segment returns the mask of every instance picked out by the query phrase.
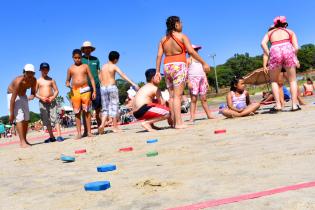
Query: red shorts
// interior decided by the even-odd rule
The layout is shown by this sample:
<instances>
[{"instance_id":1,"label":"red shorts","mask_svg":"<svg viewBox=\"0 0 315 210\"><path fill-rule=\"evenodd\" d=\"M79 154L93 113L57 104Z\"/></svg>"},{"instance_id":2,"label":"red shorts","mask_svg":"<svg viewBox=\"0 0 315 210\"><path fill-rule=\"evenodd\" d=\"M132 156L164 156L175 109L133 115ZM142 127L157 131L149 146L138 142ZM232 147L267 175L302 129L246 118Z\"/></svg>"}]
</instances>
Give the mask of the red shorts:
<instances>
[{"instance_id":1,"label":"red shorts","mask_svg":"<svg viewBox=\"0 0 315 210\"><path fill-rule=\"evenodd\" d=\"M163 105L154 103L149 103L151 104L146 104L133 113L135 118L139 119L140 120L147 120L155 118L164 116L169 115L169 108Z\"/></svg>"}]
</instances>

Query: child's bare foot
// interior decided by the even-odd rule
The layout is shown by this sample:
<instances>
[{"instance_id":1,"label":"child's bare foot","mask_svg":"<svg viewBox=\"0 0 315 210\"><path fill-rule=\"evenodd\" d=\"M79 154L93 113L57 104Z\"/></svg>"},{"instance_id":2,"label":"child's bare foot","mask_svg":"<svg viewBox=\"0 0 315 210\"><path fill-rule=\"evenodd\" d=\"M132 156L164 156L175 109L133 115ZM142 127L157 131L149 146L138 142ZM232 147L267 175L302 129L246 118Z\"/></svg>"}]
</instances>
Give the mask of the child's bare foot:
<instances>
[{"instance_id":1,"label":"child's bare foot","mask_svg":"<svg viewBox=\"0 0 315 210\"><path fill-rule=\"evenodd\" d=\"M211 115L206 117L209 119L215 119L217 118Z\"/></svg>"},{"instance_id":2,"label":"child's bare foot","mask_svg":"<svg viewBox=\"0 0 315 210\"><path fill-rule=\"evenodd\" d=\"M95 136L91 133L89 133L88 132L87 137L93 137Z\"/></svg>"},{"instance_id":3,"label":"child's bare foot","mask_svg":"<svg viewBox=\"0 0 315 210\"><path fill-rule=\"evenodd\" d=\"M23 148L25 148L32 147L26 143L20 143L20 147Z\"/></svg>"},{"instance_id":4,"label":"child's bare foot","mask_svg":"<svg viewBox=\"0 0 315 210\"><path fill-rule=\"evenodd\" d=\"M98 129L99 135L105 134L104 133L104 127L99 127Z\"/></svg>"},{"instance_id":5,"label":"child's bare foot","mask_svg":"<svg viewBox=\"0 0 315 210\"><path fill-rule=\"evenodd\" d=\"M188 120L188 122L193 123L194 123L195 119L191 118L192 119Z\"/></svg>"},{"instance_id":6,"label":"child's bare foot","mask_svg":"<svg viewBox=\"0 0 315 210\"><path fill-rule=\"evenodd\" d=\"M184 129L188 127L187 125L183 124L179 125L177 125L176 124L175 129Z\"/></svg>"},{"instance_id":7,"label":"child's bare foot","mask_svg":"<svg viewBox=\"0 0 315 210\"><path fill-rule=\"evenodd\" d=\"M81 139L83 136L81 134L77 134L75 138L73 139L77 140Z\"/></svg>"},{"instance_id":8,"label":"child's bare foot","mask_svg":"<svg viewBox=\"0 0 315 210\"><path fill-rule=\"evenodd\" d=\"M149 132L155 131L151 126L149 123L145 122L144 122L140 124L142 125L141 126L146 130Z\"/></svg>"}]
</instances>

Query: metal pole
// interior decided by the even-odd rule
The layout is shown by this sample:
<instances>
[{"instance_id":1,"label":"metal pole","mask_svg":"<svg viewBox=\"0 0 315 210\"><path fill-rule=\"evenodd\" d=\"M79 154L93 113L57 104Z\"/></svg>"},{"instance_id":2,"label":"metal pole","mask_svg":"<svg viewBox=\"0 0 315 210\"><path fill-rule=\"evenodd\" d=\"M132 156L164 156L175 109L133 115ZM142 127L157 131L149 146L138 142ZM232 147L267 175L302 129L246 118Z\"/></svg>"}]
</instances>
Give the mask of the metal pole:
<instances>
[{"instance_id":1,"label":"metal pole","mask_svg":"<svg viewBox=\"0 0 315 210\"><path fill-rule=\"evenodd\" d=\"M216 54L215 53L208 56L211 57L212 57L214 65L215 76L216 84L216 92L217 94L219 90L218 83L217 74L216 69L215 58Z\"/></svg>"}]
</instances>

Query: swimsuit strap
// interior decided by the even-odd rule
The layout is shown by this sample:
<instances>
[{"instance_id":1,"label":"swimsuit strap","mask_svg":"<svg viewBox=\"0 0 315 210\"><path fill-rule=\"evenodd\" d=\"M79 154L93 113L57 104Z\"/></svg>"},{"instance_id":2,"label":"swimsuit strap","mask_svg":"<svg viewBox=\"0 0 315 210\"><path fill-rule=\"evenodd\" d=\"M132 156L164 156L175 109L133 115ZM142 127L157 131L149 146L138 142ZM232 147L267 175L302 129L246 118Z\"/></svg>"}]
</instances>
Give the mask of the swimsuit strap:
<instances>
[{"instance_id":1,"label":"swimsuit strap","mask_svg":"<svg viewBox=\"0 0 315 210\"><path fill-rule=\"evenodd\" d=\"M180 54L185 53L186 49L184 44L177 38L171 33L170 35L167 35L166 39L163 41L162 46L163 47L164 47L164 43L170 39L171 38L178 44L182 51L182 52L178 54Z\"/></svg>"},{"instance_id":2,"label":"swimsuit strap","mask_svg":"<svg viewBox=\"0 0 315 210\"><path fill-rule=\"evenodd\" d=\"M289 39L283 39L286 40L290 40L291 44L292 42L292 35L291 34L287 29L283 28L278 28L274 30L269 34L269 39L270 41L272 34L273 36L273 33L279 30L283 30L283 31L287 32L288 36L289 34ZM275 41L275 42L284 41L282 40L277 40L279 41ZM272 43L274 42L269 41Z\"/></svg>"}]
</instances>

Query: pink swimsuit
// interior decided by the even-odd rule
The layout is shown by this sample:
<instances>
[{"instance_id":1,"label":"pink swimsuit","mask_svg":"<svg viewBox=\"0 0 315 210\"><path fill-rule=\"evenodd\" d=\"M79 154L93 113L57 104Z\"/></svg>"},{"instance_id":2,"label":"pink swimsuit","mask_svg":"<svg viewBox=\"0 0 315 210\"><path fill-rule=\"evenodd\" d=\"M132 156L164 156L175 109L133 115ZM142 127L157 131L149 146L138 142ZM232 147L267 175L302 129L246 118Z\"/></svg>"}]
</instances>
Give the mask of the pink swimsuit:
<instances>
[{"instance_id":1,"label":"pink swimsuit","mask_svg":"<svg viewBox=\"0 0 315 210\"><path fill-rule=\"evenodd\" d=\"M246 91L244 91L242 95L238 96L235 95L235 92L231 91L232 97L232 102L234 107L238 109L243 109L247 107L246 98Z\"/></svg>"},{"instance_id":2,"label":"pink swimsuit","mask_svg":"<svg viewBox=\"0 0 315 210\"><path fill-rule=\"evenodd\" d=\"M269 41L274 32L278 30L283 30L287 32L289 36L289 39L287 39L276 41L271 43L272 45L270 49L269 62L269 69L272 70L284 68L296 67L296 66L298 62L295 52L295 50L292 44L292 37L290 33L284 28L278 28L270 33L269 37Z\"/></svg>"},{"instance_id":3,"label":"pink swimsuit","mask_svg":"<svg viewBox=\"0 0 315 210\"><path fill-rule=\"evenodd\" d=\"M188 79L192 86L190 89L190 91L192 95L196 95L201 94L199 95L204 95L207 93L208 87L207 78L204 71L202 66L201 63L197 62L192 59L191 58L191 63L188 69Z\"/></svg>"}]
</instances>

